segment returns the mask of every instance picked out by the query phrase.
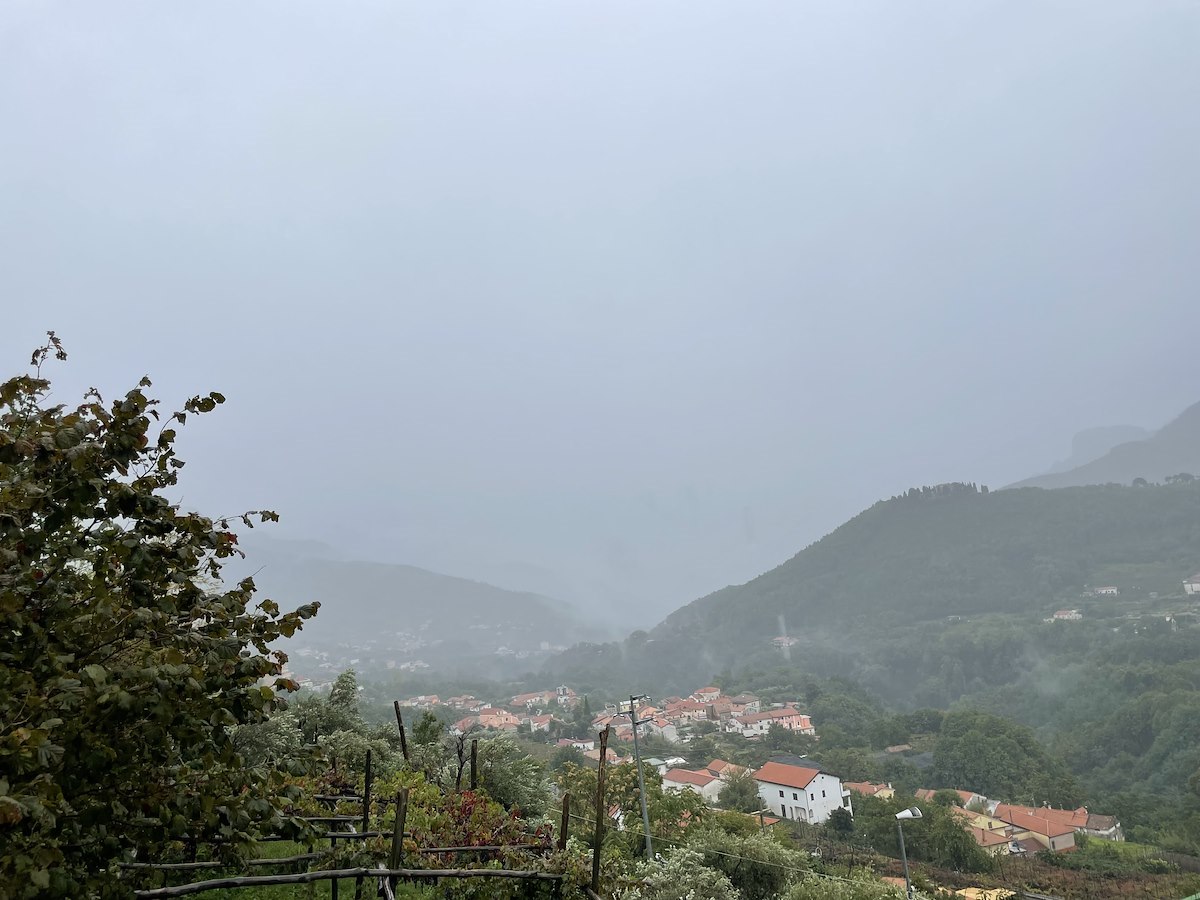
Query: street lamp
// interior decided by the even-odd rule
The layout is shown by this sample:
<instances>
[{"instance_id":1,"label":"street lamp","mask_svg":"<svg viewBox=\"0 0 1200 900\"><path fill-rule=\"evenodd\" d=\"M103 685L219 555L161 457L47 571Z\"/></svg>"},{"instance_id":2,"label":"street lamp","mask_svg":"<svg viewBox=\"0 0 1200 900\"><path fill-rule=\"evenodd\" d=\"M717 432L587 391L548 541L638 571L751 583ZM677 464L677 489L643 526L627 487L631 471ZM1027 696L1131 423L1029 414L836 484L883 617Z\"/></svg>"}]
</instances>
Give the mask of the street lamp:
<instances>
[{"instance_id":1,"label":"street lamp","mask_svg":"<svg viewBox=\"0 0 1200 900\"><path fill-rule=\"evenodd\" d=\"M907 861L902 825L903 820L922 819L922 811L914 805L896 814L898 836L906 887L906 895L910 900L914 897Z\"/></svg>"}]
</instances>

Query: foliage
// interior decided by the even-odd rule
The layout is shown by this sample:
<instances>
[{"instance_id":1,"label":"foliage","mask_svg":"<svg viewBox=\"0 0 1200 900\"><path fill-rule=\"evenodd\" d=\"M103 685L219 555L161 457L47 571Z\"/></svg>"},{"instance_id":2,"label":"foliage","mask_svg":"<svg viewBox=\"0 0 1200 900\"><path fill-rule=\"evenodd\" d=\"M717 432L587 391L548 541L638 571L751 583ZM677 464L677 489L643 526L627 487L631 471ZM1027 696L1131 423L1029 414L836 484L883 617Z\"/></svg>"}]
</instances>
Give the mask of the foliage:
<instances>
[{"instance_id":1,"label":"foliage","mask_svg":"<svg viewBox=\"0 0 1200 900\"><path fill-rule=\"evenodd\" d=\"M718 796L718 801L721 806L727 809L750 813L758 811L762 805L757 784L750 770L736 772L728 777Z\"/></svg>"},{"instance_id":2,"label":"foliage","mask_svg":"<svg viewBox=\"0 0 1200 900\"><path fill-rule=\"evenodd\" d=\"M1043 862L1057 867L1084 872L1103 877L1120 877L1139 873L1154 874L1166 874L1174 871L1178 868L1158 854L1144 849L1120 846L1113 842L1090 839L1083 835L1076 835L1076 851L1068 854L1058 853L1044 853L1039 856Z\"/></svg>"},{"instance_id":3,"label":"foliage","mask_svg":"<svg viewBox=\"0 0 1200 900\"><path fill-rule=\"evenodd\" d=\"M783 846L773 832L764 833L756 831L742 835L734 835L722 830L709 828L688 832L688 845L702 852L704 865L724 873L737 890L743 900L764 900L780 895L796 876L809 870L807 857L798 851Z\"/></svg>"},{"instance_id":4,"label":"foliage","mask_svg":"<svg viewBox=\"0 0 1200 900\"><path fill-rule=\"evenodd\" d=\"M953 808L934 803L917 803L913 797L898 794L894 798L860 797L855 799L855 829L876 851L896 858L900 856L895 813L910 806L918 805L924 817L905 821L903 826L907 856L913 860L923 860L938 866L966 872L991 872L996 862L979 847L957 818L959 814Z\"/></svg>"},{"instance_id":5,"label":"foliage","mask_svg":"<svg viewBox=\"0 0 1200 900\"><path fill-rule=\"evenodd\" d=\"M1048 801L1051 805L1073 807L1082 801L1082 793L1078 785L1062 764L1054 760L1037 741L1030 729L989 714L972 711L947 713L940 730L934 753L933 781L941 786L966 788L993 797L1019 799L1028 798L1036 806Z\"/></svg>"},{"instance_id":6,"label":"foliage","mask_svg":"<svg viewBox=\"0 0 1200 900\"><path fill-rule=\"evenodd\" d=\"M0 646L0 880L16 896L82 896L112 891L112 865L137 850L146 855L184 835L248 842L258 829L299 831L301 826L280 812L288 792L280 769L243 765L230 726L258 723L284 706L278 691L296 687L280 675L286 657L269 644L296 631L316 610L316 603L285 614L270 599L254 603L254 581L218 588L222 562L239 551L230 521L182 511L168 496L183 464L174 451L177 425L224 402L219 393L194 397L163 422L145 380L108 406L93 389L78 408L50 405L41 367L49 355L66 358L54 335L33 357L34 372L0 384L0 611L5 636ZM262 511L254 518L273 521L275 514ZM251 513L239 520L252 528Z\"/></svg>"},{"instance_id":7,"label":"foliage","mask_svg":"<svg viewBox=\"0 0 1200 900\"><path fill-rule=\"evenodd\" d=\"M529 817L537 818L545 813L550 800L550 785L542 765L521 751L510 737L500 734L479 741L477 758L478 764L479 786L492 798L507 808L518 811Z\"/></svg>"},{"instance_id":8,"label":"foliage","mask_svg":"<svg viewBox=\"0 0 1200 900\"><path fill-rule=\"evenodd\" d=\"M700 853L686 848L678 848L667 852L665 864L643 864L638 871L641 882L636 887L614 890L614 897L618 900L739 900L739 893L724 874L703 864L704 858Z\"/></svg>"},{"instance_id":9,"label":"foliage","mask_svg":"<svg viewBox=\"0 0 1200 900\"><path fill-rule=\"evenodd\" d=\"M902 900L904 891L882 882L851 879L837 879L813 875L803 878L794 885L782 896L781 900Z\"/></svg>"},{"instance_id":10,"label":"foliage","mask_svg":"<svg viewBox=\"0 0 1200 900\"><path fill-rule=\"evenodd\" d=\"M652 834L658 838L679 839L687 826L703 822L709 812L701 797L692 791L668 791L663 789L661 776L650 766L642 764ZM636 768L631 763L606 766L605 787L606 805L619 811L629 825L641 822L639 783ZM568 762L558 773L556 782L560 790L571 794L573 809L590 809L597 791L597 772L594 766L580 766ZM591 840L593 827L590 814L572 828L582 838ZM641 846L640 827L635 827L626 832L637 846Z\"/></svg>"}]
</instances>

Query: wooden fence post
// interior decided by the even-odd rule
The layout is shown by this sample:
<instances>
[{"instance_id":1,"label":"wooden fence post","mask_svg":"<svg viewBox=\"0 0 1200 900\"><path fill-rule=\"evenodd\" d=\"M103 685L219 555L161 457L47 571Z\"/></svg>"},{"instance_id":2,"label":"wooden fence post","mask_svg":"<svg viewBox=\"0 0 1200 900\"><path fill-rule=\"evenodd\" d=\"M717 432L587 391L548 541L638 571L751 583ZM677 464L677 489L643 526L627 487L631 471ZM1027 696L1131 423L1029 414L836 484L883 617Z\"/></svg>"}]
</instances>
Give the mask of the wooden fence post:
<instances>
[{"instance_id":1,"label":"wooden fence post","mask_svg":"<svg viewBox=\"0 0 1200 900\"><path fill-rule=\"evenodd\" d=\"M605 810L604 806L605 774L606 766L607 744L610 727L606 725L605 729L599 733L600 745L600 756L598 766L598 776L595 806L595 828L592 867L591 889L595 894L599 892L601 844L603 839Z\"/></svg>"},{"instance_id":2,"label":"wooden fence post","mask_svg":"<svg viewBox=\"0 0 1200 900\"><path fill-rule=\"evenodd\" d=\"M403 841L409 794L409 788L403 788L396 796L396 809L392 844L389 859L389 868L393 870L399 869L402 861ZM390 884L394 887L396 878L389 876Z\"/></svg>"},{"instance_id":3,"label":"wooden fence post","mask_svg":"<svg viewBox=\"0 0 1200 900\"><path fill-rule=\"evenodd\" d=\"M364 833L370 830L369 825L371 805L371 797L373 774L371 749L367 748L366 755L363 800L362 829ZM363 876L358 876L355 882L355 900L361 900L363 887Z\"/></svg>"},{"instance_id":4,"label":"wooden fence post","mask_svg":"<svg viewBox=\"0 0 1200 900\"><path fill-rule=\"evenodd\" d=\"M557 845L559 850L565 850L567 843L569 830L570 816L570 794L568 792L563 794L560 830Z\"/></svg>"},{"instance_id":5,"label":"wooden fence post","mask_svg":"<svg viewBox=\"0 0 1200 900\"><path fill-rule=\"evenodd\" d=\"M406 763L410 762L410 755L399 700L394 701L394 710L397 721L401 746L402 755Z\"/></svg>"},{"instance_id":6,"label":"wooden fence post","mask_svg":"<svg viewBox=\"0 0 1200 900\"><path fill-rule=\"evenodd\" d=\"M366 755L362 820L362 831L366 832L370 830L369 825L373 777L372 758L372 751L367 748Z\"/></svg>"}]
</instances>

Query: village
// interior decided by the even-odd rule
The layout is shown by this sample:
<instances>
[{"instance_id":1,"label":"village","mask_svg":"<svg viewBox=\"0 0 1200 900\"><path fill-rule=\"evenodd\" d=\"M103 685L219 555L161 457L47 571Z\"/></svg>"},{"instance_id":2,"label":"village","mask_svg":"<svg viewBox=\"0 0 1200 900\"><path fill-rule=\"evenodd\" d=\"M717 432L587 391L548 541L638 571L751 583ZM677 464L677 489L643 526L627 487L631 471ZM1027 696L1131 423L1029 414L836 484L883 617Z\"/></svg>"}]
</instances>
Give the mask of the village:
<instances>
[{"instance_id":1,"label":"village","mask_svg":"<svg viewBox=\"0 0 1200 900\"><path fill-rule=\"evenodd\" d=\"M665 790L692 791L710 806L719 807L721 791L735 778L753 777L760 807L755 814L763 827L786 820L815 825L825 824L839 808L852 816L854 796L892 798L896 792L891 783L847 781L803 756L773 753L764 745L759 766L742 766L717 758L689 768L686 753L699 727L759 744L774 729L819 740L817 728L798 702L766 704L750 693L725 696L717 686L704 686L686 697L672 696L658 702L608 703L595 713L580 717L588 701L564 684L556 688L514 695L505 702L486 702L468 694L441 699L437 694L411 697L400 704L411 709L460 714L449 728L450 733L505 732L543 738L557 748L574 749L595 764L601 759L596 733L609 729L606 763L625 766L635 764L634 715L638 740L655 739L678 746L680 755L641 755L642 764L659 772ZM1084 807L1073 809L1029 806L992 799L966 788L916 789L916 800L948 806L961 826L985 852L993 856L1025 856L1047 851L1061 853L1076 850L1076 835L1107 841L1124 841L1123 829L1115 817L1095 814ZM894 753L912 749L904 745L887 749ZM580 722L586 722L586 733L578 734ZM617 814L615 827L625 827Z\"/></svg>"}]
</instances>

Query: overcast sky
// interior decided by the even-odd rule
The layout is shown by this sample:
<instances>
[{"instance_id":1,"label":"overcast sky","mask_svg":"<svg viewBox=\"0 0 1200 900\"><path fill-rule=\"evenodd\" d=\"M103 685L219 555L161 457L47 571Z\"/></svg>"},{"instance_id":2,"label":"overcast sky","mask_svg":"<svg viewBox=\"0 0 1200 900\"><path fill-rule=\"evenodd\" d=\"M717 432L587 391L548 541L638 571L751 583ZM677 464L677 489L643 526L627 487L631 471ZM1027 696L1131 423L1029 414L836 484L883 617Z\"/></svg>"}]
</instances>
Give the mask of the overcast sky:
<instances>
[{"instance_id":1,"label":"overcast sky","mask_svg":"<svg viewBox=\"0 0 1200 900\"><path fill-rule=\"evenodd\" d=\"M999 485L1048 469L1082 427L1123 423L1157 427L1200 397L1200 4L1178 0L1048 2L482 2L58 3L8 0L0 10L0 359L16 374L45 329L57 329L72 358L51 370L66 401L91 383L114 395L148 372L166 402L218 388L228 405L186 429L184 501L210 514L271 505L284 517L275 535L325 540L345 552L602 602L645 622L706 592L767 570L875 500L918 484L960 479Z\"/></svg>"}]
</instances>

